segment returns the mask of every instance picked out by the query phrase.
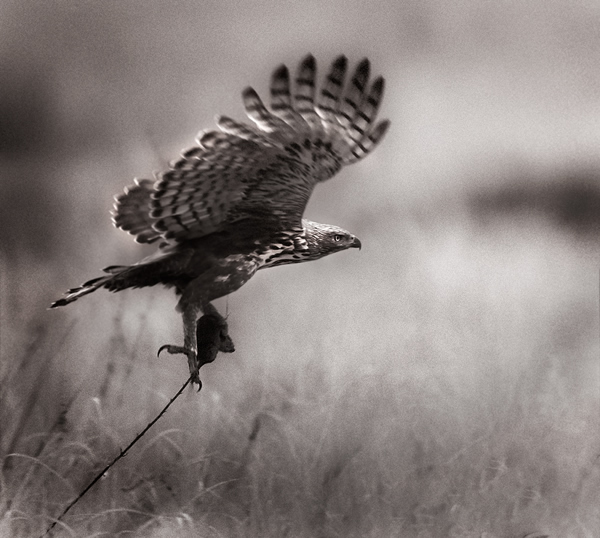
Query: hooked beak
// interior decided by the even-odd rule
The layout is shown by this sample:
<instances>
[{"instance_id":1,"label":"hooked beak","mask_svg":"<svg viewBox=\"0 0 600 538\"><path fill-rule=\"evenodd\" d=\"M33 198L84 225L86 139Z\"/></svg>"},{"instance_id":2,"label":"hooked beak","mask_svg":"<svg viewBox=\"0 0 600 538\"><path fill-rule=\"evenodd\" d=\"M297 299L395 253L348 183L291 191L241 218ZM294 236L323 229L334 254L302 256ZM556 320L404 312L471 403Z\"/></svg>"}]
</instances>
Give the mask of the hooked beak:
<instances>
[{"instance_id":1,"label":"hooked beak","mask_svg":"<svg viewBox=\"0 0 600 538\"><path fill-rule=\"evenodd\" d=\"M352 248L357 248L360 250L362 245L361 244L360 240L356 237L354 237L352 244L349 246Z\"/></svg>"}]
</instances>

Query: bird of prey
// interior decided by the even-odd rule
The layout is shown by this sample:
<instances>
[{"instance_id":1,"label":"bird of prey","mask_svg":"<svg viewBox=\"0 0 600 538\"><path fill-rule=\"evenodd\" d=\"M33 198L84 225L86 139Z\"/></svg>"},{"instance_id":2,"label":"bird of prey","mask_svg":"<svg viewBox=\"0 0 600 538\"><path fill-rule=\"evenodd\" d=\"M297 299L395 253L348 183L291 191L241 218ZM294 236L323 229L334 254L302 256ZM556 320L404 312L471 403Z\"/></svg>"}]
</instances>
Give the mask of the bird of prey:
<instances>
[{"instance_id":1,"label":"bird of prey","mask_svg":"<svg viewBox=\"0 0 600 538\"><path fill-rule=\"evenodd\" d=\"M283 64L272 73L270 88L270 108L266 107L253 89L248 87L242 93L245 110L253 125L238 122L226 116L217 117L218 130L199 133L196 146L187 150L154 180L138 179L116 198L112 218L116 226L133 235L138 243L160 242L156 253L131 266L110 266L103 270L107 274L68 291L63 298L53 303L52 308L66 305L100 288L115 292L128 288L162 285L174 288L179 298L177 309L183 314L184 346L162 346L170 352L187 354L192 381L201 386L198 374L201 365L214 359L217 351L233 351L226 321L210 303L239 289L260 269L280 265L314 260L361 244L356 236L336 226L314 222L301 218L315 185L332 177L344 166L362 159L380 142L390 124L388 120L375 122L384 92L384 79L378 76L370 83L370 64L366 58L359 62L346 85L347 59L342 55L335 59L318 92L316 85L316 60L309 54L300 63L292 81L288 69ZM202 336L197 334L197 327L208 329L208 358L198 354ZM196 321L201 312L211 320Z\"/></svg>"}]
</instances>

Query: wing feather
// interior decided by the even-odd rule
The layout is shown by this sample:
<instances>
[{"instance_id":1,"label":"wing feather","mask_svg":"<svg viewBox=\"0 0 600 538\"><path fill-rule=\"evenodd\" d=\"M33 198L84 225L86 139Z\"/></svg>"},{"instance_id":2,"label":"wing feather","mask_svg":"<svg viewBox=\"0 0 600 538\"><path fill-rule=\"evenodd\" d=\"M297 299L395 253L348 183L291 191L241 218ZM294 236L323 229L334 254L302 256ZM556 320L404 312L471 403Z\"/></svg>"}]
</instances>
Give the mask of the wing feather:
<instances>
[{"instance_id":1,"label":"wing feather","mask_svg":"<svg viewBox=\"0 0 600 538\"><path fill-rule=\"evenodd\" d=\"M150 216L150 197L153 191L154 181L147 179L134 179L134 185L126 188L125 193L115 197L115 203L111 214L114 225L135 236L135 240L140 243L151 243L159 239L162 236L152 227L157 220Z\"/></svg>"},{"instance_id":2,"label":"wing feather","mask_svg":"<svg viewBox=\"0 0 600 538\"><path fill-rule=\"evenodd\" d=\"M221 131L256 143L260 145L271 146L276 146L276 144L267 136L259 130L246 124L240 123L226 116L219 116L217 119L217 125ZM243 156L239 156L240 159L243 159Z\"/></svg>"},{"instance_id":3,"label":"wing feather","mask_svg":"<svg viewBox=\"0 0 600 538\"><path fill-rule=\"evenodd\" d=\"M370 69L370 62L365 58L358 64L342 101L342 105L340 109L338 118L341 125L347 128L351 127L356 113L362 104L365 88L369 77Z\"/></svg>"},{"instance_id":4,"label":"wing feather","mask_svg":"<svg viewBox=\"0 0 600 538\"><path fill-rule=\"evenodd\" d=\"M268 109L253 88L246 88L242 95L246 113L253 125L242 123L225 116L217 117L218 131L201 132L197 139L197 145L183 152L180 158L170 163L168 170L158 175L156 181L138 180L116 199L113 220L116 226L136 236L137 242L153 242L160 238L173 242L180 242L222 230L232 223L244 219L273 220L286 227L300 225L304 209L316 184L331 178L342 166L361 160L380 142L389 126L389 120L376 122L384 91L384 80L379 76L369 85L370 65L367 58L358 63L347 86L344 84L348 63L345 56L339 56L333 62L318 93L316 82L316 60L309 54L300 62L293 81L286 66L279 66L273 73L270 84L270 105Z\"/></svg>"},{"instance_id":5,"label":"wing feather","mask_svg":"<svg viewBox=\"0 0 600 538\"><path fill-rule=\"evenodd\" d=\"M346 164L350 164L354 163L368 155L373 149L382 139L388 129L390 124L389 120L384 120L379 122L376 127L367 133L351 147L351 156L347 157L344 162Z\"/></svg>"},{"instance_id":6,"label":"wing feather","mask_svg":"<svg viewBox=\"0 0 600 538\"><path fill-rule=\"evenodd\" d=\"M308 54L299 65L295 79L296 85L294 96L294 105L296 110L306 121L312 130L318 131L322 128L322 124L316 112L315 105L315 99L316 85L315 81L316 75L316 62L314 56Z\"/></svg>"},{"instance_id":7,"label":"wing feather","mask_svg":"<svg viewBox=\"0 0 600 538\"><path fill-rule=\"evenodd\" d=\"M347 58L341 55L333 62L330 71L327 76L322 87L317 110L320 116L329 124L335 125L337 121L337 116L340 106L340 98L343 91L347 66Z\"/></svg>"},{"instance_id":8,"label":"wing feather","mask_svg":"<svg viewBox=\"0 0 600 538\"><path fill-rule=\"evenodd\" d=\"M292 128L284 121L269 111L253 88L248 87L242 92L243 100L247 115L256 125L259 129L267 133L272 133L272 139L276 140L279 138L286 140L293 138L294 132Z\"/></svg>"},{"instance_id":9,"label":"wing feather","mask_svg":"<svg viewBox=\"0 0 600 538\"><path fill-rule=\"evenodd\" d=\"M281 118L284 121L294 130L296 137L310 133L310 126L298 111L294 109L291 92L289 72L285 65L281 65L273 73L271 80L270 90L271 96L271 108L274 114Z\"/></svg>"}]
</instances>

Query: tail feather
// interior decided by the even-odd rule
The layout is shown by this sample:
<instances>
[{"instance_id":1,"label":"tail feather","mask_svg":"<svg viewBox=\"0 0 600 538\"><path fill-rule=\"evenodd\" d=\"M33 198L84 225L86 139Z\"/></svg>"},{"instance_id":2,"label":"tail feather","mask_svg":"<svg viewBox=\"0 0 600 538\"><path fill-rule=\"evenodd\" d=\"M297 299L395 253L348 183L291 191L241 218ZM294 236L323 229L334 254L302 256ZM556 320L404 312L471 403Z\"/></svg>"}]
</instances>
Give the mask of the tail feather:
<instances>
[{"instance_id":1,"label":"tail feather","mask_svg":"<svg viewBox=\"0 0 600 538\"><path fill-rule=\"evenodd\" d=\"M159 284L170 286L181 277L181 268L186 266L193 253L190 249L177 253L167 247L131 266L112 265L102 269L107 275L92 279L77 287L68 290L63 298L58 300L51 304L50 308L65 306L98 289L104 288L112 292L117 292L129 288L137 288L153 286Z\"/></svg>"},{"instance_id":2,"label":"tail feather","mask_svg":"<svg viewBox=\"0 0 600 538\"><path fill-rule=\"evenodd\" d=\"M112 265L102 269L103 272L111 274L118 274L129 268L129 266L117 265Z\"/></svg>"},{"instance_id":3,"label":"tail feather","mask_svg":"<svg viewBox=\"0 0 600 538\"><path fill-rule=\"evenodd\" d=\"M69 290L66 292L65 297L56 301L51 304L50 308L55 308L68 305L83 296L93 292L98 289L105 286L113 277L111 276L98 277L88 281L80 286Z\"/></svg>"}]
</instances>

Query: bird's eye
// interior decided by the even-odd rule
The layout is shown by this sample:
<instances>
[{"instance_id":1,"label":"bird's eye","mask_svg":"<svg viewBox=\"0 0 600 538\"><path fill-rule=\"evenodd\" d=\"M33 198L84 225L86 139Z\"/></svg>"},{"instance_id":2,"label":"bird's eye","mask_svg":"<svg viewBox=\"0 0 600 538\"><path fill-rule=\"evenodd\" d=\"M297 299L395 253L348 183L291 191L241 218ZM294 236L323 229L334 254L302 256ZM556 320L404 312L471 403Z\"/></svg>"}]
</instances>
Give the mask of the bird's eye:
<instances>
[{"instance_id":1,"label":"bird's eye","mask_svg":"<svg viewBox=\"0 0 600 538\"><path fill-rule=\"evenodd\" d=\"M333 237L334 242L339 242L343 240L343 236L340 234L335 234Z\"/></svg>"}]
</instances>

